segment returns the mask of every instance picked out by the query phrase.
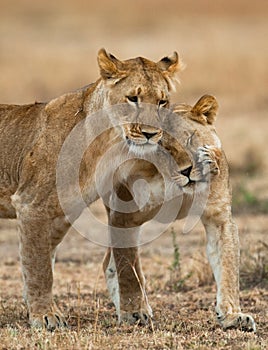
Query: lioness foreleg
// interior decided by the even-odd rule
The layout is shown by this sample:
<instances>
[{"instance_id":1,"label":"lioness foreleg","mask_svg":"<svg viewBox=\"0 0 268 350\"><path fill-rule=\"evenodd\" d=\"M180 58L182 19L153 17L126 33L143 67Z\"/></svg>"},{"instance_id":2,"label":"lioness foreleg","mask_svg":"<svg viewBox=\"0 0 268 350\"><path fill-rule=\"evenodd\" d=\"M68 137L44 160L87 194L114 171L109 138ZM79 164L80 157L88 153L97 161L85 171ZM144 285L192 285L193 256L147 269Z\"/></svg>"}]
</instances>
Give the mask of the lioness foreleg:
<instances>
[{"instance_id":1,"label":"lioness foreleg","mask_svg":"<svg viewBox=\"0 0 268 350\"><path fill-rule=\"evenodd\" d=\"M145 289L145 280L141 269L138 248L134 247L132 248L109 248L106 255L105 260L103 265L109 292L117 311L118 319L119 322L125 321L131 323L139 322L141 324L147 323L152 314L151 307L149 306Z\"/></svg>"},{"instance_id":2,"label":"lioness foreleg","mask_svg":"<svg viewBox=\"0 0 268 350\"><path fill-rule=\"evenodd\" d=\"M103 266L109 292L115 306L119 322L124 321L131 323L138 322L142 324L146 324L152 315L152 311L147 299L145 288L145 280L141 265L138 246L139 242L139 227L131 227L130 220L130 216L117 212L113 212L107 209L109 221L109 232L111 239L111 246L107 251Z\"/></svg>"},{"instance_id":3,"label":"lioness foreleg","mask_svg":"<svg viewBox=\"0 0 268 350\"><path fill-rule=\"evenodd\" d=\"M256 331L256 327L253 317L247 314L241 313L239 298L239 261L240 257L239 248L239 240L237 226L232 220L230 212L227 214L229 219L222 222L211 219L209 220L203 218L203 222L205 226L207 235L207 254L213 271L217 286L217 294L216 313L218 321L224 329L231 328L239 328L250 331Z\"/></svg>"}]
</instances>

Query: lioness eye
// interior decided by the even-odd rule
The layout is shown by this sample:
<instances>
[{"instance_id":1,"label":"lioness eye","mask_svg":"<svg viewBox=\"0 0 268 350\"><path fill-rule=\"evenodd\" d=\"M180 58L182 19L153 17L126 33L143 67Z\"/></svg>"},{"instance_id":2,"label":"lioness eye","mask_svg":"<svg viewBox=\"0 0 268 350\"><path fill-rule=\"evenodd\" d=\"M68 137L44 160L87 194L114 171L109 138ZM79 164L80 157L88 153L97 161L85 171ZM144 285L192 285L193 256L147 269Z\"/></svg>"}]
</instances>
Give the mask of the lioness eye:
<instances>
[{"instance_id":1,"label":"lioness eye","mask_svg":"<svg viewBox=\"0 0 268 350\"><path fill-rule=\"evenodd\" d=\"M168 102L167 100L160 100L159 102L159 106L163 106L162 107L166 105Z\"/></svg>"},{"instance_id":2,"label":"lioness eye","mask_svg":"<svg viewBox=\"0 0 268 350\"><path fill-rule=\"evenodd\" d=\"M129 101L135 103L139 102L138 101L138 97L136 96L126 96Z\"/></svg>"}]
</instances>

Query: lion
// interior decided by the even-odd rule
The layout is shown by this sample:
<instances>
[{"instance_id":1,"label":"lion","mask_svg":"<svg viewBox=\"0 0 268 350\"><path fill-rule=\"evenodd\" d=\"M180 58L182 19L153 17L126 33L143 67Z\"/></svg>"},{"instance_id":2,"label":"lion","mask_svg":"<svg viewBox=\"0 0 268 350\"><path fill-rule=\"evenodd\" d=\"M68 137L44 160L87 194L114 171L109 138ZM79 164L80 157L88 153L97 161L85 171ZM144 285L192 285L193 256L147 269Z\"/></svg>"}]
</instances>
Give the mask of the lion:
<instances>
[{"instance_id":1,"label":"lion","mask_svg":"<svg viewBox=\"0 0 268 350\"><path fill-rule=\"evenodd\" d=\"M163 192L163 182L156 168L151 164L147 164L142 160L138 160L134 166L126 162L121 169L122 177L118 179L117 196L114 202L119 198L128 201L133 197L138 202L143 202L144 190L133 192L133 185L139 177L151 184L149 199L145 206L135 212L126 214L113 210L108 210L110 228L115 244L118 239L122 242L121 228L132 228L130 239L126 244L127 248L115 247L109 248L103 264L109 291L115 305L119 321L146 323L152 315L152 310L149 304L145 288L145 280L140 263L138 247L133 245L133 235L135 231L137 242L139 228L143 223L149 221L166 201L170 203L160 221L166 218L175 206L177 209L175 219L181 219L188 216L201 218L207 234L207 252L217 285L217 301L216 310L217 320L224 329L231 328L240 328L251 331L257 330L252 316L241 312L239 301L239 240L237 227L232 219L231 206L231 194L227 161L214 125L218 108L218 104L214 96L204 95L193 107L185 104L172 105L172 113L167 114L163 123L163 135L161 142L164 152L168 151L175 160L177 165L168 166L167 158L163 154L163 149L156 153L160 163L164 162L162 176L166 169L173 183L165 190L172 194L168 199L164 199ZM180 198L179 202L173 202L176 195ZM138 142L136 154L140 153L140 146Z\"/></svg>"},{"instance_id":2,"label":"lion","mask_svg":"<svg viewBox=\"0 0 268 350\"><path fill-rule=\"evenodd\" d=\"M185 105L180 105L174 106L173 112L180 115L183 119L186 118L189 124L188 131L193 127L194 133L190 140L192 143L191 147L197 148L198 151L193 155L195 164L202 163L204 177L210 172L209 193L205 207L201 217L201 220L205 228L207 237L207 254L217 285L217 297L216 312L217 320L224 329L231 328L240 328L246 330L256 331L256 326L252 316L241 312L239 300L239 265L240 257L238 229L232 217L232 194L229 177L228 163L219 138L216 133L214 122L215 122L218 109L218 104L214 96L204 95L193 107ZM176 118L169 118L167 121L172 130L179 130L180 124ZM188 172L190 181L198 181L199 173L197 166L197 172ZM187 185L185 193L186 201L193 197L192 190ZM200 148L200 142L205 145ZM194 138L198 139L197 145ZM171 149L171 153L175 152Z\"/></svg>"},{"instance_id":3,"label":"lion","mask_svg":"<svg viewBox=\"0 0 268 350\"><path fill-rule=\"evenodd\" d=\"M122 123L114 127L116 113L110 113L106 129L89 148L80 167L80 183L86 204L90 205L99 197L94 184L94 173L98 162L109 146L119 138L125 140L126 132L135 134L137 127L136 108L141 102L156 106L151 116L155 121L155 125L139 122L140 141L149 153L154 150L162 136L158 114L161 109L169 106L171 92L174 87L177 72L181 69L181 62L176 52L156 62L140 57L123 61L101 49L97 57L101 77L94 83L74 92L68 93L46 103L36 103L25 105L0 105L0 132L1 136L0 175L0 218L18 218L20 249L20 255L24 285L24 298L27 304L30 323L33 327L45 327L50 330L66 325L66 321L54 302L52 294L54 260L57 246L62 240L71 225L62 208L58 197L56 172L59 155L66 138L75 127L97 111L106 110L115 105L127 105L134 114L129 116L122 111ZM97 122L86 131L94 135L99 125ZM80 215L82 208L76 208L74 203L73 220ZM66 187L67 193L70 187Z\"/></svg>"}]
</instances>

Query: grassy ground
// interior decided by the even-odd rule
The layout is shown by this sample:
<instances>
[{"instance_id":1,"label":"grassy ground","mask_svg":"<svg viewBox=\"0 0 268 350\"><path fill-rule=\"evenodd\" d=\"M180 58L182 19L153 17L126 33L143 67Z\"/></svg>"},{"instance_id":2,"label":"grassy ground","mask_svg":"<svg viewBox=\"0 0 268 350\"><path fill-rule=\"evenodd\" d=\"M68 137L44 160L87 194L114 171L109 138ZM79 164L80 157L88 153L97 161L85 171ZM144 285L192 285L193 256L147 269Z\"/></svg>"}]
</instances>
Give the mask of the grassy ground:
<instances>
[{"instance_id":1,"label":"grassy ground","mask_svg":"<svg viewBox=\"0 0 268 350\"><path fill-rule=\"evenodd\" d=\"M177 49L188 66L181 76L181 85L173 97L173 101L193 103L203 94L210 93L216 96L220 105L217 127L230 163L234 195L234 210L240 230L241 244L241 301L243 310L254 315L258 328L257 334L245 333L239 330L222 331L214 320L215 286L204 252L205 238L203 231L199 226L186 236L180 234L182 223L173 224L180 256L174 257L175 248L170 229L158 239L143 248L142 253L144 268L148 283L149 298L154 311L154 321L146 327L134 326L120 326L116 324L115 311L108 298L101 269L104 249L92 244L72 230L60 248L55 274L55 293L58 304L67 316L70 330L51 333L29 330L27 320L27 313L21 297L22 284L19 263L15 222L0 221L0 349L217 349L266 349L268 334L267 318L268 308L267 216L268 210L268 156L266 150L268 123L267 114L268 38L268 3L264 1L234 0L230 1L156 0L125 2L121 0L96 2L79 0L33 1L0 0L0 103L26 103L36 100L46 100L94 81L98 75L95 53L103 46L122 59L140 55L156 60Z\"/></svg>"},{"instance_id":2,"label":"grassy ground","mask_svg":"<svg viewBox=\"0 0 268 350\"><path fill-rule=\"evenodd\" d=\"M268 284L268 269L267 248L263 241L264 228L268 223L268 218L259 216L259 223L256 228L255 218L238 219L242 237L241 260L241 302L243 310L254 315L258 326L257 334L234 330L223 331L217 324L214 316L215 294L215 285L205 255L205 239L203 230L199 226L188 236L179 235L183 224L177 223L157 240L142 248L142 258L147 279L149 299L154 312L154 320L147 326L118 326L116 322L115 311L108 297L101 269L101 263L105 248L95 246L73 231L68 234L58 253L55 276L55 294L57 302L67 317L71 329L52 332L30 330L27 321L27 313L21 297L21 279L18 258L15 224L2 222L1 241L8 237L5 249L9 249L9 255L2 255L0 260L1 266L0 272L1 280L0 319L1 349L123 349L127 347L133 349L266 349L268 330L267 322ZM176 232L176 240L175 245L170 231ZM174 255L176 244L179 248L179 255ZM256 232L252 242L252 231Z\"/></svg>"}]
</instances>

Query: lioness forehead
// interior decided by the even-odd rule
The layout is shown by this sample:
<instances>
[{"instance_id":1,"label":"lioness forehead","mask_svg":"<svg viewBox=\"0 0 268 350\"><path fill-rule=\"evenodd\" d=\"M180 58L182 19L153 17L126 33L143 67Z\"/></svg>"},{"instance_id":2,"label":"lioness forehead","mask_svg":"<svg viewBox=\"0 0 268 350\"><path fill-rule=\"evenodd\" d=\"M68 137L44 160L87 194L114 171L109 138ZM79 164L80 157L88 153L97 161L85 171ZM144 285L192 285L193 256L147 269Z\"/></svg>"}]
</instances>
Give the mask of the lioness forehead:
<instances>
[{"instance_id":1,"label":"lioness forehead","mask_svg":"<svg viewBox=\"0 0 268 350\"><path fill-rule=\"evenodd\" d=\"M126 68L127 74L126 78L119 82L122 88L126 88L126 92L130 95L138 95L142 96L145 95L147 96L154 95L156 98L161 99L169 96L169 87L168 83L163 74L159 69L155 63L140 57L138 58L128 60Z\"/></svg>"},{"instance_id":2,"label":"lioness forehead","mask_svg":"<svg viewBox=\"0 0 268 350\"><path fill-rule=\"evenodd\" d=\"M137 57L139 58L132 59L125 61L126 63L126 71L128 72L132 79L136 77L141 82L140 86L141 85L148 83L155 83L157 82L166 86L167 86L167 83L163 74L159 68L158 68L157 64L146 59L141 57ZM151 89L155 87L151 85Z\"/></svg>"},{"instance_id":3,"label":"lioness forehead","mask_svg":"<svg viewBox=\"0 0 268 350\"><path fill-rule=\"evenodd\" d=\"M137 58L128 59L124 61L125 64L127 68L131 69L136 68L140 69L146 72L147 71L153 71L151 72L159 71L157 72L161 73L161 71L156 63L145 58L141 57L137 57Z\"/></svg>"}]
</instances>

